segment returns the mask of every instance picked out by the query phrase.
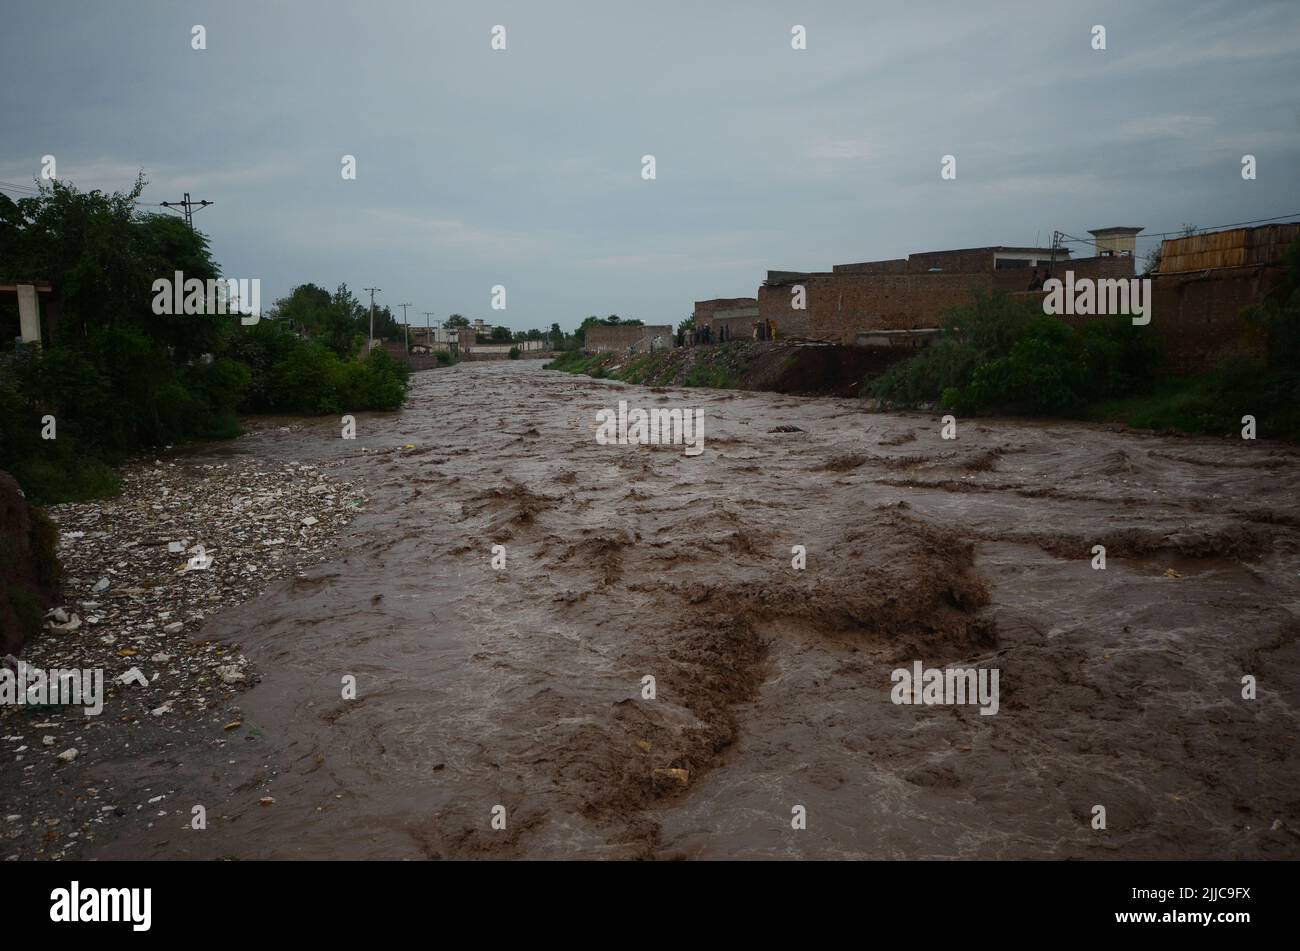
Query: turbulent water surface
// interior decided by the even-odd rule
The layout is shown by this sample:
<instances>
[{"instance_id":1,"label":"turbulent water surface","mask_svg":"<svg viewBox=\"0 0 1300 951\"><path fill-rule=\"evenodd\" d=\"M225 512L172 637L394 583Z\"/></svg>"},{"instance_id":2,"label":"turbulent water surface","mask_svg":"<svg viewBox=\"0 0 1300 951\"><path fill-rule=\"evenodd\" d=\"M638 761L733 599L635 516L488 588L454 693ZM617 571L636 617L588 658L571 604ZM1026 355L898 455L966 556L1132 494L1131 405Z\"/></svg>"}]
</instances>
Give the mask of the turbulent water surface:
<instances>
[{"instance_id":1,"label":"turbulent water surface","mask_svg":"<svg viewBox=\"0 0 1300 951\"><path fill-rule=\"evenodd\" d=\"M241 701L252 740L190 758L180 771L161 761L120 767L179 786L176 801L205 804L208 830L137 828L98 850L104 857L1218 857L1300 857L1300 773L1295 756L1300 678L1300 452L1271 443L1149 436L1075 424L963 420L954 441L942 440L938 416L867 414L857 402L728 391L641 388L542 370L537 362L500 362L420 374L402 414L358 417L357 440L342 440L335 420L236 444L281 460L347 460L343 474L366 480L372 500L326 562L209 621L204 638L238 640L264 677ZM999 712L982 717L977 706L916 706L891 703L891 671L919 660L928 666L978 665L1000 671ZM597 444L596 412L623 399L640 408L704 408L705 451ZM1258 699L1242 699L1242 676L1257 678ZM1106 546L1106 570L1093 569L1093 546ZM357 699L342 699L344 676L356 677ZM806 569L792 568L793 546L806 547ZM1106 807L1106 829L1093 829L1094 806ZM493 570L493 545L504 546L505 568ZM504 806L505 829L492 828L495 807ZM807 829L791 828L801 805Z\"/></svg>"}]
</instances>

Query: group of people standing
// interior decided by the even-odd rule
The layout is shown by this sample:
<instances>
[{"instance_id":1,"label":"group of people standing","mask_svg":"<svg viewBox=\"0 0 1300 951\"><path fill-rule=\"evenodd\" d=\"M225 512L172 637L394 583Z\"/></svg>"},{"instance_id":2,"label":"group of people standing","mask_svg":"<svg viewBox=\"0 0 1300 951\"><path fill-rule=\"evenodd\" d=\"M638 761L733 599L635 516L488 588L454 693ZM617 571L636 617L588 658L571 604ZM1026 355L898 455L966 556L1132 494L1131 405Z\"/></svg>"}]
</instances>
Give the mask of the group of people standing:
<instances>
[{"instance_id":1,"label":"group of people standing","mask_svg":"<svg viewBox=\"0 0 1300 951\"><path fill-rule=\"evenodd\" d=\"M677 346L694 346L723 342L728 339L725 326L716 337L711 326L706 325L685 330L679 330L677 334Z\"/></svg>"},{"instance_id":2,"label":"group of people standing","mask_svg":"<svg viewBox=\"0 0 1300 951\"><path fill-rule=\"evenodd\" d=\"M676 337L676 346L694 346L728 342L735 339L730 324L720 322L716 334L711 324L678 331ZM777 329L775 320L768 319L756 321L752 324L752 339L759 341L769 341L777 339Z\"/></svg>"}]
</instances>

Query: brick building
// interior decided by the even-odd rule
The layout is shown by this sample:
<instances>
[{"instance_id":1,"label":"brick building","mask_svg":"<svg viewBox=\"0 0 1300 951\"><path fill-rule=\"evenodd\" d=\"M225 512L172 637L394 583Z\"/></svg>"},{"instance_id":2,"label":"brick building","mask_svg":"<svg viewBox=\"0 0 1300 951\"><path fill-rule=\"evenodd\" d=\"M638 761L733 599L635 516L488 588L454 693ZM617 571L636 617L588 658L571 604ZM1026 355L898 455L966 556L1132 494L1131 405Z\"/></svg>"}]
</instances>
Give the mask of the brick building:
<instances>
[{"instance_id":1,"label":"brick building","mask_svg":"<svg viewBox=\"0 0 1300 951\"><path fill-rule=\"evenodd\" d=\"M988 247L914 253L907 258L836 265L828 272L770 271L758 294L759 319L775 321L779 337L796 337L845 344L882 345L881 341L901 342L914 332L919 339L927 338L949 309L969 302L975 294L993 292L1028 293L1051 271L1059 277L1068 268L1078 277L1133 277L1134 261L1131 250L1124 254L1111 249L1095 258L1073 259L1068 248ZM796 307L800 291L803 297L803 309Z\"/></svg>"},{"instance_id":2,"label":"brick building","mask_svg":"<svg viewBox=\"0 0 1300 951\"><path fill-rule=\"evenodd\" d=\"M744 337L749 335L748 328L759 316L757 299L750 297L741 298L724 298L696 301L692 315L697 328L711 327L717 334L723 323L729 324L734 333L738 333L742 324L745 328Z\"/></svg>"},{"instance_id":3,"label":"brick building","mask_svg":"<svg viewBox=\"0 0 1300 951\"><path fill-rule=\"evenodd\" d=\"M409 327L410 343L412 347L426 348L432 351L463 352L475 344L476 332L473 328L453 328L439 327L435 328Z\"/></svg>"},{"instance_id":4,"label":"brick building","mask_svg":"<svg viewBox=\"0 0 1300 951\"><path fill-rule=\"evenodd\" d=\"M1235 355L1261 355L1263 342L1242 315L1243 308L1261 301L1280 284L1283 276L1282 255L1291 242L1300 239L1300 224L1291 223L1229 230L1162 241L1159 271L1153 276L1150 330L1160 336L1168 361L1167 370L1181 374L1208 371Z\"/></svg>"}]
</instances>

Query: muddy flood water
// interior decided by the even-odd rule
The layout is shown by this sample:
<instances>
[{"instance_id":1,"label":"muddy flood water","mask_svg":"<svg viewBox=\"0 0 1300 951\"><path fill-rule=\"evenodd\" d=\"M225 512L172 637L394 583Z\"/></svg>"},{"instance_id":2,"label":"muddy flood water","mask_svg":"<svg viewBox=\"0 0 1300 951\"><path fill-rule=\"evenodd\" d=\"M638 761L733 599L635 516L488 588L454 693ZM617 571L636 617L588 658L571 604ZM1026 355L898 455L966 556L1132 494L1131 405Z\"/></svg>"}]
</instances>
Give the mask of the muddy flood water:
<instances>
[{"instance_id":1,"label":"muddy flood water","mask_svg":"<svg viewBox=\"0 0 1300 951\"><path fill-rule=\"evenodd\" d=\"M263 678L239 700L255 740L167 759L123 761L120 772L177 788L177 801L206 805L207 831L137 826L95 850L103 858L1300 858L1300 451L1276 443L1144 435L1082 424L960 420L956 440L942 440L938 414L868 414L857 401L734 391L650 389L548 371L527 361L467 364L415 376L409 406L399 414L358 416L356 441L342 441L337 420L313 421L232 444L234 450L307 463L346 459L341 475L364 480L371 499L324 562L209 620L201 637L238 641ZM704 453L689 457L680 446L598 445L596 412L631 407L704 409ZM894 704L891 671L924 667L974 666L999 670L1000 707ZM1106 570L1093 569L1093 546L1106 546ZM806 569L792 568L793 546L806 547ZM346 675L356 677L356 700L341 697ZM1256 699L1243 699L1243 676L1256 678ZM493 569L493 545L504 546L505 568ZM1096 805L1105 807L1105 829L1093 829ZM495 807L504 806L505 829L492 828ZM807 828L791 828L802 806Z\"/></svg>"}]
</instances>

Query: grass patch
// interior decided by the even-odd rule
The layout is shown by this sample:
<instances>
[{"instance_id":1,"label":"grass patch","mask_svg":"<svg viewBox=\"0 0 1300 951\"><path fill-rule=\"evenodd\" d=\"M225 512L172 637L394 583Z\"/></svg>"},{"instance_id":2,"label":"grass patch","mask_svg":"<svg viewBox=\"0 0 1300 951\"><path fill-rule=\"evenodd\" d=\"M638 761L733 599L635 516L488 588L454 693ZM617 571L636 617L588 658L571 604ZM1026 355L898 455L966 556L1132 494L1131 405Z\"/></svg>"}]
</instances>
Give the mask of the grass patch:
<instances>
[{"instance_id":1,"label":"grass patch","mask_svg":"<svg viewBox=\"0 0 1300 951\"><path fill-rule=\"evenodd\" d=\"M1297 401L1300 384L1250 361L1240 361L1214 373L1162 381L1148 393L1122 398L1097 401L1088 405L1081 414L1083 418L1097 422L1117 422L1136 428L1158 430L1175 430L1189 433L1239 437L1243 428L1242 417L1249 415L1255 417L1257 437L1269 439L1300 440L1300 405Z\"/></svg>"},{"instance_id":2,"label":"grass patch","mask_svg":"<svg viewBox=\"0 0 1300 951\"><path fill-rule=\"evenodd\" d=\"M683 381L683 385L689 387L724 389L734 389L739 388L739 380L728 368L717 366L708 366L701 363L692 367Z\"/></svg>"},{"instance_id":3,"label":"grass patch","mask_svg":"<svg viewBox=\"0 0 1300 951\"><path fill-rule=\"evenodd\" d=\"M550 369L573 373L582 373L589 367L593 360L580 350L566 351L544 365L544 369Z\"/></svg>"},{"instance_id":4,"label":"grass patch","mask_svg":"<svg viewBox=\"0 0 1300 951\"><path fill-rule=\"evenodd\" d=\"M67 502L111 498L120 492L121 482L111 466L97 458L61 452L29 457L11 464L10 472L23 488L25 496L33 506L46 506Z\"/></svg>"}]
</instances>

